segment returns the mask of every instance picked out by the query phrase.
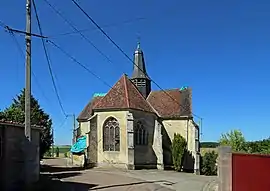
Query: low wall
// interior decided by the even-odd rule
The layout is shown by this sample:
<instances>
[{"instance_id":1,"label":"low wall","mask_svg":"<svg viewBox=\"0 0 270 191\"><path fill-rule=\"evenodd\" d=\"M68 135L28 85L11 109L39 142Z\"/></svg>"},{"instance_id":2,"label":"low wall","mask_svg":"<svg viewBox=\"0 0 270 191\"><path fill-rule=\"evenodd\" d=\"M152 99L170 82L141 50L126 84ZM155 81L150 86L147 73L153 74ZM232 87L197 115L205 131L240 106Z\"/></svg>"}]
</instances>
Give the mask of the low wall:
<instances>
[{"instance_id":1,"label":"low wall","mask_svg":"<svg viewBox=\"0 0 270 191\"><path fill-rule=\"evenodd\" d=\"M220 147L219 150L218 166L219 186L219 191L270 191L270 183L269 179L270 173L270 155L243 154L239 153L232 153L230 147Z\"/></svg>"},{"instance_id":2,"label":"low wall","mask_svg":"<svg viewBox=\"0 0 270 191\"><path fill-rule=\"evenodd\" d=\"M33 183L39 180L40 165L39 152L40 128L32 128L31 134L32 138L30 143L25 137L24 132L24 127L21 125L9 124L5 124L1 123L0 127L2 131L2 141L3 145L2 149L1 172L1 190L16 190L18 186L20 186Z\"/></svg>"}]
</instances>

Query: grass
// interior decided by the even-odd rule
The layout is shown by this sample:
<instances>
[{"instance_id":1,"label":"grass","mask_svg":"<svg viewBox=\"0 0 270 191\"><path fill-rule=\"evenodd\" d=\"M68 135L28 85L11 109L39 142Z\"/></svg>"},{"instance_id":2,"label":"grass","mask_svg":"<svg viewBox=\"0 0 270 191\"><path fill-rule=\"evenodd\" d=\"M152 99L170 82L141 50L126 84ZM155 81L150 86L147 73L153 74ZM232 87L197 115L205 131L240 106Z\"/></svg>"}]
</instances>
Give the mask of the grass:
<instances>
[{"instance_id":1,"label":"grass","mask_svg":"<svg viewBox=\"0 0 270 191\"><path fill-rule=\"evenodd\" d=\"M57 146L59 149L59 153L66 153L70 151L71 146L69 145L55 145L54 147L54 151L55 153ZM52 148L51 147L50 152L52 152Z\"/></svg>"}]
</instances>

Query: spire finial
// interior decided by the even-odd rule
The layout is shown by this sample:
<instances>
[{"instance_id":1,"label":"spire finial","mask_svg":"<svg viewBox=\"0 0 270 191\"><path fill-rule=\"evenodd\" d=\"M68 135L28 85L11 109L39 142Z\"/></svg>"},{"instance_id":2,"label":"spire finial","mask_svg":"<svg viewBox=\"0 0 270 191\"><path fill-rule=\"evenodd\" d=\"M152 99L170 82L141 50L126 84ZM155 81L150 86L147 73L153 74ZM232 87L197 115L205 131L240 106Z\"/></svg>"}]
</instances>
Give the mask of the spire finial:
<instances>
[{"instance_id":1,"label":"spire finial","mask_svg":"<svg viewBox=\"0 0 270 191\"><path fill-rule=\"evenodd\" d=\"M140 36L138 34L137 41L137 50L140 50Z\"/></svg>"}]
</instances>

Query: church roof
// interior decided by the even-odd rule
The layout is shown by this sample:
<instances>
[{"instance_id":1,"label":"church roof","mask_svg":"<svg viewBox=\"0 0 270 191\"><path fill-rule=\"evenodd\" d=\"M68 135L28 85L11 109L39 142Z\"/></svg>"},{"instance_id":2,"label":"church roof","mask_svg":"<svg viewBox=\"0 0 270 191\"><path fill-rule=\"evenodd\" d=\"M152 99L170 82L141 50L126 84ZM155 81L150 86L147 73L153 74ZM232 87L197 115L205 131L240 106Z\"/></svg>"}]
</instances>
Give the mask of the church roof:
<instances>
[{"instance_id":1,"label":"church roof","mask_svg":"<svg viewBox=\"0 0 270 191\"><path fill-rule=\"evenodd\" d=\"M179 90L181 89L169 89L171 90L157 91L152 91L147 98L147 100L156 111L160 117L165 118L169 118L185 116L190 116L191 114L191 90L189 89Z\"/></svg>"},{"instance_id":2,"label":"church roof","mask_svg":"<svg viewBox=\"0 0 270 191\"><path fill-rule=\"evenodd\" d=\"M93 109L137 109L142 111L151 112L155 113L151 106L145 99L134 84L131 82L127 75L124 74L118 81L100 101L95 105Z\"/></svg>"},{"instance_id":3,"label":"church roof","mask_svg":"<svg viewBox=\"0 0 270 191\"><path fill-rule=\"evenodd\" d=\"M77 119L79 121L81 121L89 119L92 115L92 111L93 107L104 95L105 94L94 94L93 98L92 98L82 111L79 115Z\"/></svg>"}]
</instances>

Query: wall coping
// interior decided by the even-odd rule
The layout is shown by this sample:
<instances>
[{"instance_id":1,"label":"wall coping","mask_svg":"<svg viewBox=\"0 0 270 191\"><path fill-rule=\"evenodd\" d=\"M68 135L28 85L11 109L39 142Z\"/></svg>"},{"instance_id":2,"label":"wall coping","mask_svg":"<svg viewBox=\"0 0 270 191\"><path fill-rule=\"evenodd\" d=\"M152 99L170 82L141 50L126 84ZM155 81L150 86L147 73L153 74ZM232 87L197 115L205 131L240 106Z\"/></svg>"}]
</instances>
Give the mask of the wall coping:
<instances>
[{"instance_id":1,"label":"wall coping","mask_svg":"<svg viewBox=\"0 0 270 191\"><path fill-rule=\"evenodd\" d=\"M24 128L24 124L22 124L14 122L1 122L0 120L0 127L7 126L11 127L15 127ZM42 126L33 125L32 124L31 129L36 130L42 131L40 130L42 130Z\"/></svg>"}]
</instances>

